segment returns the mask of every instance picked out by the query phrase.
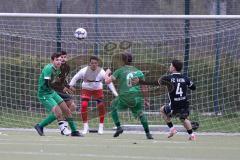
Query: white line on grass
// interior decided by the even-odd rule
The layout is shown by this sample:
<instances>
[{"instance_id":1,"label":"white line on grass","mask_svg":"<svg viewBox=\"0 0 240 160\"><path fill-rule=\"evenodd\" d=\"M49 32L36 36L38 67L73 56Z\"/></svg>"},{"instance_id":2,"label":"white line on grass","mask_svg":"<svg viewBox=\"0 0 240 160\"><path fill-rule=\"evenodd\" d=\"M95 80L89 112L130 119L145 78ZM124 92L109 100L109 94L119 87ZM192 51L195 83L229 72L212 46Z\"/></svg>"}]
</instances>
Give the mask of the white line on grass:
<instances>
[{"instance_id":1,"label":"white line on grass","mask_svg":"<svg viewBox=\"0 0 240 160\"><path fill-rule=\"evenodd\" d=\"M62 143L52 144L50 143L46 144L42 143L28 142L8 142L4 141L6 142L0 142L0 145L20 145L20 146L24 144L24 145L35 146L43 145L52 146L67 146L65 145L72 146L79 146L79 144L78 143L72 144L74 143L69 144L71 143ZM134 142L133 143L125 144L126 145L122 144L117 144L113 147L118 148L127 148L125 147L132 148L146 148L145 144L147 143L140 143L137 141L134 143L138 145L134 145L133 146ZM84 144L84 147L93 147L91 148L95 147L98 148L103 147L101 143L100 145L98 144ZM147 147L149 148L147 149L152 148L159 148L159 146L155 145L151 145ZM160 144L161 144L161 142L157 143ZM108 146L107 144L104 145ZM174 141L173 145L175 143ZM176 148L175 146L174 148Z\"/></svg>"},{"instance_id":2,"label":"white line on grass","mask_svg":"<svg viewBox=\"0 0 240 160\"><path fill-rule=\"evenodd\" d=\"M240 133L229 133L213 132L197 132L197 135L205 135L209 136L211 135L218 136L216 135L223 136L240 136ZM0 131L21 131L23 132L27 131L32 132L36 132L35 129L23 128L0 128ZM144 132L142 131L124 131L124 133L129 134L144 134ZM167 134L167 132L153 131L151 132L154 134L159 135L163 134ZM48 132L52 132L50 133L56 132L60 132L56 129L47 129L44 131ZM112 134L116 131L113 130L105 130L105 133ZM186 134L186 132L178 132L178 134Z\"/></svg>"},{"instance_id":3,"label":"white line on grass","mask_svg":"<svg viewBox=\"0 0 240 160\"><path fill-rule=\"evenodd\" d=\"M146 157L140 156L133 156L115 155L105 155L93 154L71 153L63 153L49 152L47 153L43 151L37 152L23 152L15 151L11 152L7 151L0 151L0 154L5 154L9 155L13 154L18 155L25 155L48 156L57 156L61 158L64 156L68 157L68 159L71 159L71 157L75 157L84 158L84 157L89 158L106 159L115 159L113 160L120 159L134 159L151 160L169 160L169 157L162 157L163 156L156 157L144 156ZM193 160L192 158L190 158L170 157L173 160ZM195 158L193 159L196 160L203 160L205 159ZM43 158L46 159L46 157Z\"/></svg>"},{"instance_id":4,"label":"white line on grass","mask_svg":"<svg viewBox=\"0 0 240 160\"><path fill-rule=\"evenodd\" d=\"M24 146L25 145L34 146L44 145L51 146L79 146L79 144L77 142L76 144L70 143L59 143L55 144L47 143L49 144L40 143L28 142L24 142ZM205 146L198 146L199 149L207 149L209 148L211 150L234 150L238 151L240 149L233 146L219 146L215 148L212 148L212 146L208 146L204 145ZM146 148L145 144L147 143L142 143L136 142L137 145L129 144L118 144L113 147L116 148L135 148ZM173 150L176 149L182 149L184 150L189 148L189 146L188 145L184 145L178 146L180 145L176 145L172 146L164 146L164 148L168 148ZM0 145L18 145L22 146L23 144L23 143L19 142L8 142L4 141L6 142L0 142ZM84 144L84 147L89 147L94 148L94 147L98 148L103 147L103 145L95 144ZM149 149L153 149L157 148L158 150L159 146L157 145L151 145L147 147ZM156 142L160 144L163 142L161 141ZM175 143L174 141L173 144ZM104 145L107 146L109 145Z\"/></svg>"}]
</instances>

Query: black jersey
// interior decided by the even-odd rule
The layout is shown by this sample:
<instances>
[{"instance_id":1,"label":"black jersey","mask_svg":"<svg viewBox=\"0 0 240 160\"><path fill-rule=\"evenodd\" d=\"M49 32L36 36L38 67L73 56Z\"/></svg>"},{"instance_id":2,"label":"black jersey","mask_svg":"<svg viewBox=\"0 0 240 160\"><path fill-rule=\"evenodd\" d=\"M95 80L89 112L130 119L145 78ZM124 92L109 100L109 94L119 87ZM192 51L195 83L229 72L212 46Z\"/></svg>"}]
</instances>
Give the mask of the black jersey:
<instances>
[{"instance_id":1,"label":"black jersey","mask_svg":"<svg viewBox=\"0 0 240 160\"><path fill-rule=\"evenodd\" d=\"M63 92L64 87L68 87L68 83L67 83L66 79L70 71L70 66L66 63L65 63L61 65L60 70L61 72L58 77L58 80L53 83L52 83L51 87L56 91L59 92Z\"/></svg>"},{"instance_id":2,"label":"black jersey","mask_svg":"<svg viewBox=\"0 0 240 160\"><path fill-rule=\"evenodd\" d=\"M160 84L162 85L166 85L168 89L170 102L172 107L177 107L175 108L181 107L188 106L187 93L188 88L192 90L195 90L196 88L192 81L187 77L182 75L181 73L173 73L173 74L166 76L162 77L160 80Z\"/></svg>"}]
</instances>

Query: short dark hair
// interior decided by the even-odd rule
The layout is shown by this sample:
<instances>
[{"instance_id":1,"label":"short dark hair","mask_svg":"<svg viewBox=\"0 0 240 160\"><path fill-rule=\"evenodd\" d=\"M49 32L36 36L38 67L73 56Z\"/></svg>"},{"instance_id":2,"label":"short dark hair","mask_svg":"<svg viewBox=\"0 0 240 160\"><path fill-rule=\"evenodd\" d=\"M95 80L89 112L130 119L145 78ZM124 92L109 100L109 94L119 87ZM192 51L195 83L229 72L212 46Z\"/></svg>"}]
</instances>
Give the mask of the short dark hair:
<instances>
[{"instance_id":1,"label":"short dark hair","mask_svg":"<svg viewBox=\"0 0 240 160\"><path fill-rule=\"evenodd\" d=\"M53 59L58 58L62 55L59 53L53 53L51 56L51 60L55 60Z\"/></svg>"},{"instance_id":2,"label":"short dark hair","mask_svg":"<svg viewBox=\"0 0 240 160\"><path fill-rule=\"evenodd\" d=\"M129 65L132 63L133 59L132 54L128 52L122 54L122 59L124 63L124 64Z\"/></svg>"},{"instance_id":3,"label":"short dark hair","mask_svg":"<svg viewBox=\"0 0 240 160\"><path fill-rule=\"evenodd\" d=\"M67 52L65 51L61 51L60 54L63 55L67 55Z\"/></svg>"},{"instance_id":4,"label":"short dark hair","mask_svg":"<svg viewBox=\"0 0 240 160\"><path fill-rule=\"evenodd\" d=\"M173 66L176 70L178 72L180 72L182 70L183 64L180 60L175 60L177 59L173 60L171 61L173 62L171 62Z\"/></svg>"},{"instance_id":5,"label":"short dark hair","mask_svg":"<svg viewBox=\"0 0 240 160\"><path fill-rule=\"evenodd\" d=\"M90 61L93 60L99 61L99 58L98 57L93 55L93 56L90 57Z\"/></svg>"}]
</instances>

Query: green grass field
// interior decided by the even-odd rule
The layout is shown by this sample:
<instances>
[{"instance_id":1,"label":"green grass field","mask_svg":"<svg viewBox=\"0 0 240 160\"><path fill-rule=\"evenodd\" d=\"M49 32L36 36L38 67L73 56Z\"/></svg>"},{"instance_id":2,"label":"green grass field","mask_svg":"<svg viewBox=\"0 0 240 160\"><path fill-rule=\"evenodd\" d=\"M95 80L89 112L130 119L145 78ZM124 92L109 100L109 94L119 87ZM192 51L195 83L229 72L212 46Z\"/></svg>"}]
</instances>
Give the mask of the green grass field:
<instances>
[{"instance_id":1,"label":"green grass field","mask_svg":"<svg viewBox=\"0 0 240 160\"><path fill-rule=\"evenodd\" d=\"M239 149L240 147L240 136L224 136L214 135L216 136L198 135L197 141L187 141L187 135L177 135L171 139L167 139L165 134L154 134L154 140L146 140L144 134L124 134L117 138L113 138L111 133L102 135L94 134L88 134L84 137L68 137L62 136L58 133L54 132L47 132L45 137L38 136L34 131L0 131L0 159L5 160L50 160L119 160L136 160L211 160L234 160L239 159L240 155Z\"/></svg>"}]
</instances>

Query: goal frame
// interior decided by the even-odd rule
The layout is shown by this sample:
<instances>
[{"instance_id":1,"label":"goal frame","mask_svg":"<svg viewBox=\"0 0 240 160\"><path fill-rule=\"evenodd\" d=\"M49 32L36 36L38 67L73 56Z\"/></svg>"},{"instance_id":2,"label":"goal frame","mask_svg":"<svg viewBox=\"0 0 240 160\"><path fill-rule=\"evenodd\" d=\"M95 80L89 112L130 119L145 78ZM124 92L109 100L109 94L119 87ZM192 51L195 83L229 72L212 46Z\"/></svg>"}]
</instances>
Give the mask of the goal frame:
<instances>
[{"instance_id":1,"label":"goal frame","mask_svg":"<svg viewBox=\"0 0 240 160\"><path fill-rule=\"evenodd\" d=\"M112 19L156 19L175 20L216 20L217 23L217 20L236 20L240 19L240 15L138 15L118 14L52 14L32 13L0 13L0 17L6 17L15 18L19 17L24 18L74 18L86 18L105 19L105 18ZM216 69L218 68L218 64L216 64ZM216 109L216 114L218 114L218 113ZM216 73L219 71L215 70Z\"/></svg>"},{"instance_id":2,"label":"goal frame","mask_svg":"<svg viewBox=\"0 0 240 160\"><path fill-rule=\"evenodd\" d=\"M28 18L26 17L33 18L117 18L136 19L240 19L240 15L149 15L121 14L53 14L33 13L0 13L0 17L23 17Z\"/></svg>"}]
</instances>

